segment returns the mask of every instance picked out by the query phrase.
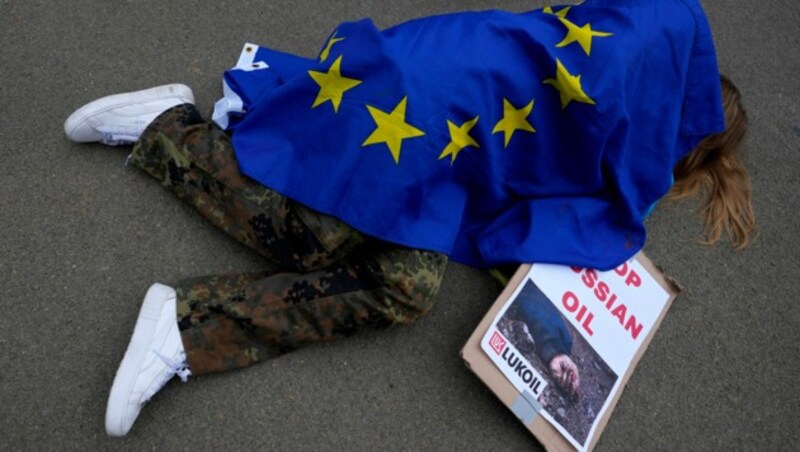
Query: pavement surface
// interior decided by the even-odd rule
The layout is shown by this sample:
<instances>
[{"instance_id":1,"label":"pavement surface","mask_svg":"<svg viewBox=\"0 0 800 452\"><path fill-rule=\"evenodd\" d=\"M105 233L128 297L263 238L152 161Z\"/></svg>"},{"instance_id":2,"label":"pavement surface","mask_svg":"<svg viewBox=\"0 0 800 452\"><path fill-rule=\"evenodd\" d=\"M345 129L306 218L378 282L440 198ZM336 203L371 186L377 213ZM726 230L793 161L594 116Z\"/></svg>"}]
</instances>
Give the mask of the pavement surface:
<instances>
[{"instance_id":1,"label":"pavement surface","mask_svg":"<svg viewBox=\"0 0 800 452\"><path fill-rule=\"evenodd\" d=\"M210 1L0 0L0 353L0 448L7 450L251 449L286 450L518 450L542 448L462 363L458 351L501 288L484 272L451 263L435 310L414 326L364 334L336 343L314 346L242 371L170 384L145 408L127 439L106 438L103 419L107 395L146 289L155 281L169 282L195 275L259 270L263 265L258 256L217 231L142 173L124 166L126 151L95 145L73 145L63 136L62 121L81 104L104 95L179 81L193 86L200 109L207 113L221 93L220 74L234 63L243 42L252 41L311 57L338 22L371 16L381 27L439 12L496 7L520 11L541 6L541 1L343 1L283 0L227 2ZM704 247L696 242L702 230L693 203L660 206L649 220L648 256L687 288L671 309L623 395L596 450L797 450L800 446L799 338L800 188L800 4L793 0L762 2L707 0L705 4L716 36L721 69L740 86L752 120L746 160L752 178L761 235L750 249L736 253L726 246Z\"/></svg>"}]
</instances>

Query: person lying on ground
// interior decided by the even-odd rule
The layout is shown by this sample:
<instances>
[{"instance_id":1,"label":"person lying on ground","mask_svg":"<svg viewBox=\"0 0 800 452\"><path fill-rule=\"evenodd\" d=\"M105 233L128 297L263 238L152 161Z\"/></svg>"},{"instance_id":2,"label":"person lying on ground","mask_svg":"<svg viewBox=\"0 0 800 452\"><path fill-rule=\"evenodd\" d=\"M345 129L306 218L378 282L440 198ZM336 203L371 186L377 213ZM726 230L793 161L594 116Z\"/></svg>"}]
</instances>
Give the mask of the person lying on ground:
<instances>
[{"instance_id":1,"label":"person lying on ground","mask_svg":"<svg viewBox=\"0 0 800 452\"><path fill-rule=\"evenodd\" d=\"M102 98L80 108L64 122L70 141L134 146L130 160L228 234L265 257L267 270L256 274L205 276L168 285L154 284L147 292L129 345L113 383L106 413L106 431L113 436L127 435L143 405L173 376L187 377L242 368L312 343L348 336L360 329L410 323L430 311L448 259L482 268L527 262L545 262L609 269L633 256L645 243L644 219L659 198L681 199L706 190L705 219L709 243L728 233L736 247L746 246L755 227L748 176L738 157L747 122L736 86L719 75L712 38L704 13L696 0L647 0L615 2L588 0L580 5L517 14L500 11L458 13L415 20L379 32L369 20L343 24L330 35L317 58L304 58L253 45L246 45L235 68L225 74L223 93L210 122L200 116L190 88L177 84ZM570 364L562 363L552 372L569 385Z\"/></svg>"}]
</instances>

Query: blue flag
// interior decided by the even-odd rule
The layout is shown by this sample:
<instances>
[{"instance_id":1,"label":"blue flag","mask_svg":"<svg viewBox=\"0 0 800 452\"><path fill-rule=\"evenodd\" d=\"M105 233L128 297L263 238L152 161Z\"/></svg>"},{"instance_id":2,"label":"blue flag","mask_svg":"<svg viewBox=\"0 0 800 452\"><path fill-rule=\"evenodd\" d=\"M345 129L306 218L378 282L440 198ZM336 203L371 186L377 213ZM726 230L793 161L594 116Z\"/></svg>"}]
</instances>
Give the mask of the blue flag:
<instances>
[{"instance_id":1,"label":"blue flag","mask_svg":"<svg viewBox=\"0 0 800 452\"><path fill-rule=\"evenodd\" d=\"M577 6L555 7L520 14L500 11L469 12L418 19L381 31L368 20L341 24L326 40L317 58L303 58L247 44L236 67L225 74L225 96L217 105L214 120L233 131L233 144L243 173L308 207L338 218L369 235L403 245L443 252L456 261L480 267L517 262L548 262L607 269L622 263L642 247L646 237L643 219L651 206L671 188L673 166L706 135L724 130L719 77L712 38L704 13L696 0L589 0Z\"/></svg>"}]
</instances>

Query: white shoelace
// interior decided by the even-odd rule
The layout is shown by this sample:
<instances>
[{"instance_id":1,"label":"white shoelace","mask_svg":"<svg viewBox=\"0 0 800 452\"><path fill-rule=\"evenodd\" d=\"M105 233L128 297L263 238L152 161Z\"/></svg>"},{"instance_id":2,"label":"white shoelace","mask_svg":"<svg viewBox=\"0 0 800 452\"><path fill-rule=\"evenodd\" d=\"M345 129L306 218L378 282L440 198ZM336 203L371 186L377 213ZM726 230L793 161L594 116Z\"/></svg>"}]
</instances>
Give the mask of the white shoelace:
<instances>
[{"instance_id":1,"label":"white shoelace","mask_svg":"<svg viewBox=\"0 0 800 452\"><path fill-rule=\"evenodd\" d=\"M134 144L142 133L150 121L149 121L138 116L130 125L124 126L110 126L104 125L100 126L96 129L101 135L100 142L107 145L112 146L125 145Z\"/></svg>"},{"instance_id":2,"label":"white shoelace","mask_svg":"<svg viewBox=\"0 0 800 452\"><path fill-rule=\"evenodd\" d=\"M135 143L138 139L138 135L133 135L129 133L119 132L101 132L101 143L111 146L124 145L131 144Z\"/></svg>"},{"instance_id":3,"label":"white shoelace","mask_svg":"<svg viewBox=\"0 0 800 452\"><path fill-rule=\"evenodd\" d=\"M185 383L192 374L185 356L185 352L181 352L179 358L176 360L162 354L155 350L152 351L168 366L156 382L149 388L145 394L144 401L148 401L170 380L176 375Z\"/></svg>"}]
</instances>

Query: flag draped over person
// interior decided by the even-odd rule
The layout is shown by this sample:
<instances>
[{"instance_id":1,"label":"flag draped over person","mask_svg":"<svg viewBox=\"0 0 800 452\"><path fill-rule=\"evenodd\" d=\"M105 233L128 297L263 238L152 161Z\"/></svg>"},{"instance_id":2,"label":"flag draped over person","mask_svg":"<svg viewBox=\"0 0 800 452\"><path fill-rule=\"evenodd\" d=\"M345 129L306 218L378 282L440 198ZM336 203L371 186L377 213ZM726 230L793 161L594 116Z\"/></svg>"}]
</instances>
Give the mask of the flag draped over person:
<instances>
[{"instance_id":1,"label":"flag draped over person","mask_svg":"<svg viewBox=\"0 0 800 452\"><path fill-rule=\"evenodd\" d=\"M225 73L225 97L218 102L213 119L233 131L233 143L242 171L253 179L309 207L334 216L369 235L403 245L447 253L453 260L480 267L516 262L549 262L608 269L630 257L645 244L644 215L672 184L672 167L705 136L723 130L719 77L712 38L704 13L696 0L587 0L584 4L517 13L498 11L468 12L418 19L381 31L369 20L341 24L326 40L317 58L302 58L248 43L236 67Z\"/></svg>"}]
</instances>

